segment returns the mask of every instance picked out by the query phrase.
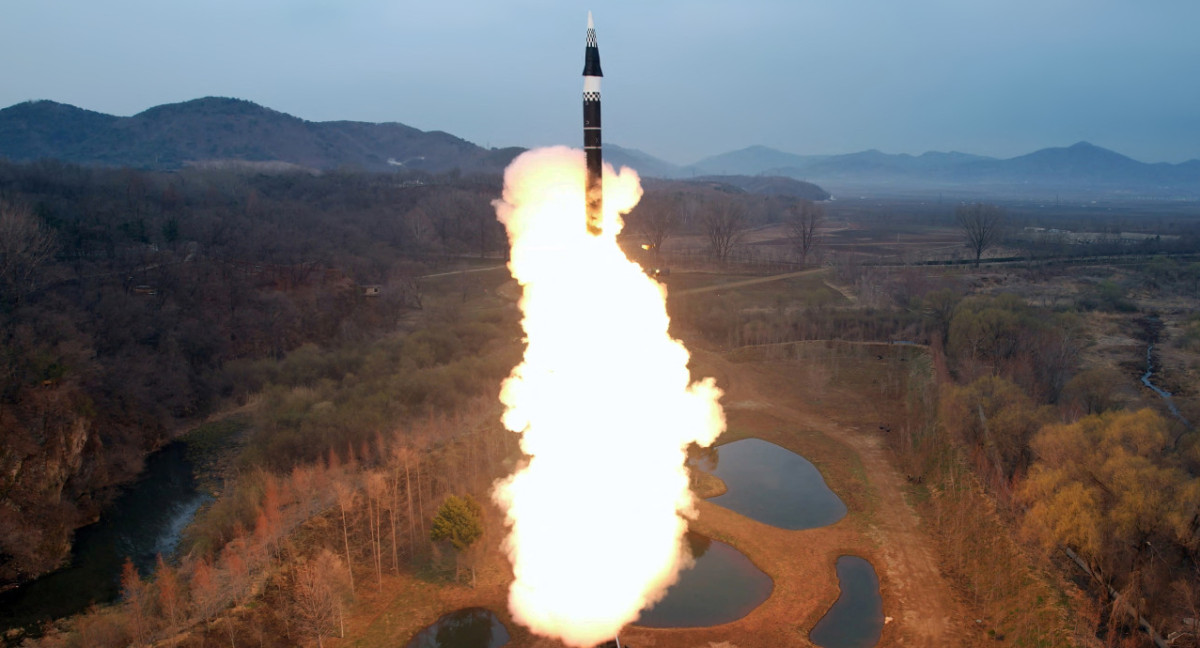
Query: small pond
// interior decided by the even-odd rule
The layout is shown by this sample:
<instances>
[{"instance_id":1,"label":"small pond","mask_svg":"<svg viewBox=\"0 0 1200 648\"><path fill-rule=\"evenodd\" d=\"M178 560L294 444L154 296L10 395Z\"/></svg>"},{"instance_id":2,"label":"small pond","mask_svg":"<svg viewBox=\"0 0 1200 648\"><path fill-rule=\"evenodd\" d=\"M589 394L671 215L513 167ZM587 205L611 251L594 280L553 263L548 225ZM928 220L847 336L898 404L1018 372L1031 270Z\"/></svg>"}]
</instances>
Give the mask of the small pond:
<instances>
[{"instance_id":1,"label":"small pond","mask_svg":"<svg viewBox=\"0 0 1200 648\"><path fill-rule=\"evenodd\" d=\"M841 594L830 610L823 616L810 633L810 639L814 643L825 648L870 648L876 645L880 639L884 622L878 577L872 565L861 557L846 555L838 558L836 567Z\"/></svg>"},{"instance_id":2,"label":"small pond","mask_svg":"<svg viewBox=\"0 0 1200 648\"><path fill-rule=\"evenodd\" d=\"M693 464L715 475L726 484L727 492L708 500L714 503L763 523L790 530L808 529L830 525L844 517L847 511L843 502L830 490L819 471L807 459L780 446L760 439L748 438L705 450Z\"/></svg>"},{"instance_id":3,"label":"small pond","mask_svg":"<svg viewBox=\"0 0 1200 648\"><path fill-rule=\"evenodd\" d=\"M489 610L482 608L467 608L444 615L433 624L417 633L405 648L499 648L509 642L509 635L503 623Z\"/></svg>"},{"instance_id":4,"label":"small pond","mask_svg":"<svg viewBox=\"0 0 1200 648\"><path fill-rule=\"evenodd\" d=\"M769 576L760 570L744 555L729 545L689 531L687 540L695 560L695 567L681 572L679 581L669 589L665 597L652 608L643 612L636 624L645 627L705 627L731 622L743 617L767 599L773 590L773 583Z\"/></svg>"}]
</instances>

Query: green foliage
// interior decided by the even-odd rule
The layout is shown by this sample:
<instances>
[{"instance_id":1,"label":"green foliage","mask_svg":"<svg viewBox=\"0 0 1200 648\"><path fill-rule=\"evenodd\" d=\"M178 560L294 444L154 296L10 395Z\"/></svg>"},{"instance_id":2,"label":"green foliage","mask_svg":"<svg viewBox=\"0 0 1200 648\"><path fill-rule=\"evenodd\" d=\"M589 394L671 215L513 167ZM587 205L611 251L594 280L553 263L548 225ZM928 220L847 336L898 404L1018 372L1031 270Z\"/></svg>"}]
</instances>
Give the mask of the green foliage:
<instances>
[{"instance_id":1,"label":"green foliage","mask_svg":"<svg viewBox=\"0 0 1200 648\"><path fill-rule=\"evenodd\" d=\"M1038 327L1038 321L1031 309L1018 296L1006 293L994 296L978 296L965 299L958 305L950 322L948 341L949 350L959 359L986 362L994 367L1017 354L1023 330L1028 326Z\"/></svg>"},{"instance_id":2,"label":"green foliage","mask_svg":"<svg viewBox=\"0 0 1200 648\"><path fill-rule=\"evenodd\" d=\"M959 379L969 380L986 373L1008 377L1028 393L1045 402L1055 403L1078 365L1078 352L1084 341L1084 331L1079 317L1071 313L1055 313L1029 306L1016 294L1000 294L992 296L974 296L962 300L955 309L949 327L947 350Z\"/></svg>"},{"instance_id":3,"label":"green foliage","mask_svg":"<svg viewBox=\"0 0 1200 648\"><path fill-rule=\"evenodd\" d=\"M230 445L235 437L249 426L251 422L246 416L230 416L225 418L200 425L185 434L181 440L186 444L188 459L198 468L214 459L217 454Z\"/></svg>"},{"instance_id":4,"label":"green foliage","mask_svg":"<svg viewBox=\"0 0 1200 648\"><path fill-rule=\"evenodd\" d=\"M262 400L256 414L256 430L242 459L244 466L264 465L281 470L325 456L331 448L341 453L348 445L358 448L361 443L373 441L377 434L391 431L398 422L408 417L452 411L473 397L494 389L519 360L520 348L511 342L517 334L514 320L441 322L403 337L326 350L306 345L280 362L262 361L238 369L251 382L262 385Z\"/></svg>"},{"instance_id":5,"label":"green foliage","mask_svg":"<svg viewBox=\"0 0 1200 648\"><path fill-rule=\"evenodd\" d=\"M1053 419L1053 409L1047 406L1040 407L1015 384L1003 378L988 375L962 387L949 387L940 401L940 420L956 437L985 454L987 460L1000 468L1003 478L1007 479L1027 465L1030 459L1029 441L1041 426Z\"/></svg>"},{"instance_id":6,"label":"green foliage","mask_svg":"<svg viewBox=\"0 0 1200 648\"><path fill-rule=\"evenodd\" d=\"M451 495L446 498L432 522L430 537L433 542L447 541L459 552L465 551L483 535L482 508L469 494L462 497Z\"/></svg>"},{"instance_id":7,"label":"green foliage","mask_svg":"<svg viewBox=\"0 0 1200 648\"><path fill-rule=\"evenodd\" d=\"M1084 297L1084 307L1117 312L1136 312L1136 307L1128 298L1128 288L1113 280L1109 279L1101 281L1097 284L1093 293Z\"/></svg>"}]
</instances>

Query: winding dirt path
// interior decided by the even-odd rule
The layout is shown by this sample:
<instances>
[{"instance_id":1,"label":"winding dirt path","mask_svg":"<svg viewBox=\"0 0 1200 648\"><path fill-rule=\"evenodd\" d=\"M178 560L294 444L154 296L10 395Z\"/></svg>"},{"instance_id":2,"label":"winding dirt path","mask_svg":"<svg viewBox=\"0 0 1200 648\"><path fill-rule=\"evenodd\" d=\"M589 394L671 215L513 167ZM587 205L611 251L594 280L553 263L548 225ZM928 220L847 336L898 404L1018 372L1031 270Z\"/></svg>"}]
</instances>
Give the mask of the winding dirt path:
<instances>
[{"instance_id":1,"label":"winding dirt path","mask_svg":"<svg viewBox=\"0 0 1200 648\"><path fill-rule=\"evenodd\" d=\"M949 584L943 579L929 541L920 528L916 513L904 498L902 482L897 472L885 455L878 437L852 432L842 438L857 451L867 469L871 484L882 500L876 512L876 523L871 530L884 556L888 578L895 590L895 599L898 604L903 636L910 641L897 644L926 647L961 645L954 637L953 619L962 619L964 614L954 600Z\"/></svg>"},{"instance_id":2,"label":"winding dirt path","mask_svg":"<svg viewBox=\"0 0 1200 648\"><path fill-rule=\"evenodd\" d=\"M832 387L831 381L802 372L797 361L759 362L732 362L713 354L699 354L698 361L722 375L717 380L728 392L724 400L734 408L748 404L799 429L813 429L848 446L860 457L873 501L867 533L877 545L875 563L883 582L885 612L898 627L885 633L880 645L934 648L983 644L979 636L968 629L966 609L957 599L949 582L941 574L933 546L921 526L916 511L906 502L904 480L892 462L879 434L877 421L889 420L885 400Z\"/></svg>"}]
</instances>

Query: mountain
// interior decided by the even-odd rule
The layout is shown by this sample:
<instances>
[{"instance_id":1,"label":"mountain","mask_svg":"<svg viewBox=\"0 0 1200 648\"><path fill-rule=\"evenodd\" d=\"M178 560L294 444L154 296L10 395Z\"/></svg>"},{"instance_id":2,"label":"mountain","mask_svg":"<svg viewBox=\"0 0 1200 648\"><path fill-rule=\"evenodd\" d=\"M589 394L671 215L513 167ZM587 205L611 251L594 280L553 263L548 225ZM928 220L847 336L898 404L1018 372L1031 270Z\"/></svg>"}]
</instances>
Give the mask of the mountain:
<instances>
[{"instance_id":1,"label":"mountain","mask_svg":"<svg viewBox=\"0 0 1200 648\"><path fill-rule=\"evenodd\" d=\"M176 168L189 164L214 161L279 162L317 169L356 167L372 170L385 170L400 167L436 172L457 168L466 171L500 171L521 149L486 149L441 131L426 132L398 123L372 123L347 121L311 122L240 99L208 97L180 103L157 106L131 117L116 117L49 101L26 102L0 110L0 155L18 162L52 156L73 163L152 168Z\"/></svg>"},{"instance_id":2,"label":"mountain","mask_svg":"<svg viewBox=\"0 0 1200 648\"><path fill-rule=\"evenodd\" d=\"M803 156L757 146L704 159L685 169L715 173L719 171L748 175L779 175L821 183L845 186L918 189L956 186L999 191L1052 190L1056 188L1124 192L1134 191L1165 194L1200 192L1200 161L1194 160L1179 164L1145 163L1083 141L1068 147L1047 148L1009 159L1000 159L957 152L928 152L921 155L888 154L873 150L840 155Z\"/></svg>"},{"instance_id":3,"label":"mountain","mask_svg":"<svg viewBox=\"0 0 1200 648\"><path fill-rule=\"evenodd\" d=\"M130 117L118 117L50 101L25 102L0 110L0 156L19 162L50 157L81 164L170 169L192 164L231 164L330 169L345 167L381 171L401 168L428 171L500 172L523 148L486 149L442 131L423 131L398 123L375 123L344 121L311 122L240 99L208 97L185 102L158 106ZM638 150L610 144L605 147L606 161L635 168L642 177L689 178L712 176L775 176L835 186L909 191L960 187L989 192L1053 191L1071 189L1165 195L1200 194L1200 159L1178 164L1146 164L1083 141L1068 147L1048 148L1006 160L957 152L929 152L915 156L870 150L841 155L798 155L758 145L707 158L688 166L675 165ZM809 193L808 188L786 187L775 180L755 190Z\"/></svg>"},{"instance_id":4,"label":"mountain","mask_svg":"<svg viewBox=\"0 0 1200 648\"><path fill-rule=\"evenodd\" d=\"M784 152L764 146L758 145L706 158L687 167L688 170L698 175L757 175L778 169L801 168L828 156L803 156Z\"/></svg>"},{"instance_id":5,"label":"mountain","mask_svg":"<svg viewBox=\"0 0 1200 648\"><path fill-rule=\"evenodd\" d=\"M0 154L15 160L27 160L58 156L60 151L72 149L81 145L91 134L105 130L121 118L50 101L36 101L17 104L0 111Z\"/></svg>"},{"instance_id":6,"label":"mountain","mask_svg":"<svg viewBox=\"0 0 1200 648\"><path fill-rule=\"evenodd\" d=\"M623 147L609 143L603 146L603 159L618 169L622 166L628 166L635 169L641 177L672 178L681 177L687 174L682 167L662 160L640 150Z\"/></svg>"}]
</instances>

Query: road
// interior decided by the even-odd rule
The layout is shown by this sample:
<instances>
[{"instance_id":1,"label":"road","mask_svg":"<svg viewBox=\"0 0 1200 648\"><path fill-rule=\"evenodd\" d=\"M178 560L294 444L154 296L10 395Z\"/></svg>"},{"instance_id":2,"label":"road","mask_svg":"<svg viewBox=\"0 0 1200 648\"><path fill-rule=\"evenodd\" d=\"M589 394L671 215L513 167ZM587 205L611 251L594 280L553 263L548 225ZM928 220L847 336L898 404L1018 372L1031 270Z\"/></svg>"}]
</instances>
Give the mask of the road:
<instances>
[{"instance_id":1,"label":"road","mask_svg":"<svg viewBox=\"0 0 1200 648\"><path fill-rule=\"evenodd\" d=\"M719 291L729 289L733 289L816 274L827 270L819 267L789 273L758 277L730 282L714 284L676 291L671 291L671 295L677 296Z\"/></svg>"}]
</instances>

